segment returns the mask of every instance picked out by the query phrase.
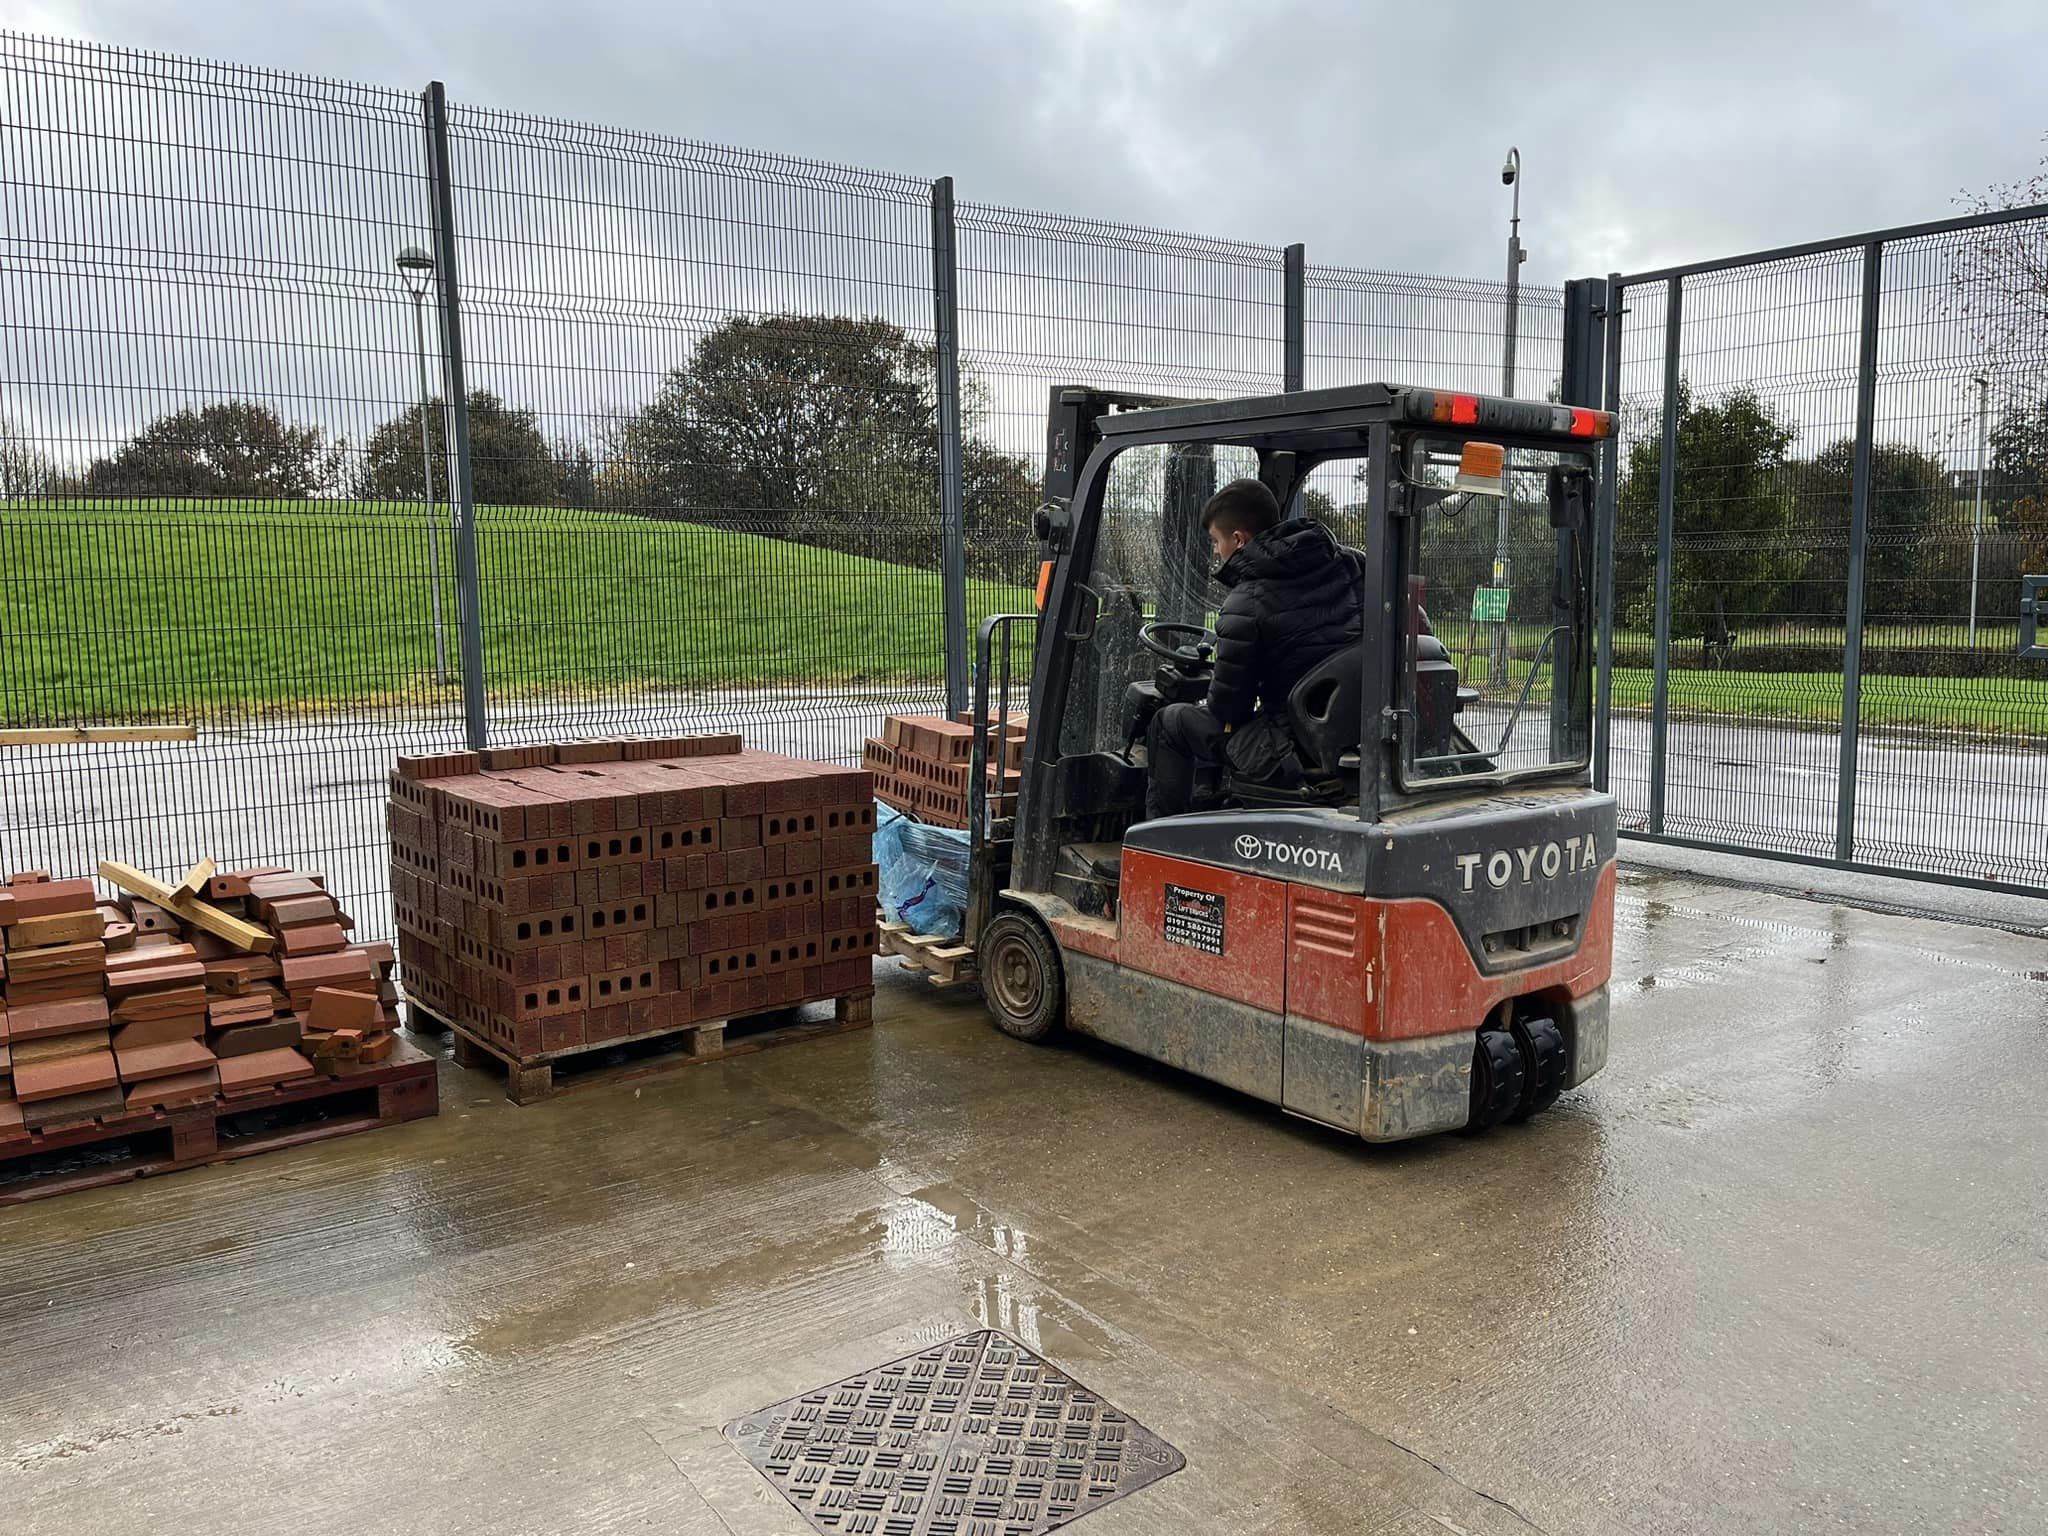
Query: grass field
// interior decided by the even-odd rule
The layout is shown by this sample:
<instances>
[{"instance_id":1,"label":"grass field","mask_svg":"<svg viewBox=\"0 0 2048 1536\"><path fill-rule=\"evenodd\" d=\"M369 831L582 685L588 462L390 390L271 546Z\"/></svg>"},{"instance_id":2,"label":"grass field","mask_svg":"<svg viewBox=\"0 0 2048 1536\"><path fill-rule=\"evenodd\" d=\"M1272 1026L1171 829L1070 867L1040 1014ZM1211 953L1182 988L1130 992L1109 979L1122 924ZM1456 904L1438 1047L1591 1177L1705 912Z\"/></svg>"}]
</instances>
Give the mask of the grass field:
<instances>
[{"instance_id":1,"label":"grass field","mask_svg":"<svg viewBox=\"0 0 2048 1536\"><path fill-rule=\"evenodd\" d=\"M2038 683L2009 680L1906 677L1866 674L1862 684L1861 720L1865 728L1963 731L1990 737L2048 737L2048 680ZM1790 673L1672 671L1667 704L1672 717L1717 716L1827 725L1841 720L1843 679L1837 675ZM1616 668L1612 696L1614 709L1646 712L1652 707L1653 675L1650 669Z\"/></svg>"},{"instance_id":2,"label":"grass field","mask_svg":"<svg viewBox=\"0 0 2048 1536\"><path fill-rule=\"evenodd\" d=\"M340 503L221 507L162 502L0 508L0 723L100 723L426 703L453 695L435 684L430 567L425 522L412 510ZM698 526L537 509L479 509L486 671L494 695L565 694L650 687L824 687L936 681L942 664L939 580L935 572ZM2048 667L2041 682L1865 676L1867 725L2048 736ZM1840 718L1839 675L1678 670L1672 672L1672 712L1823 725ZM1019 586L973 583L970 612L1029 611L1030 593ZM1615 672L1615 707L1633 712L1650 707L1650 670L1624 666ZM443 531L440 584L452 675L457 639L452 549Z\"/></svg>"},{"instance_id":3,"label":"grass field","mask_svg":"<svg viewBox=\"0 0 2048 1536\"><path fill-rule=\"evenodd\" d=\"M267 710L296 711L434 699L433 590L425 525L417 516L346 504L223 510L158 503L145 508L0 510L0 714L9 720L112 722ZM942 670L937 573L700 526L495 507L479 512L486 674L494 693L560 693L645 686L829 686L934 680ZM969 594L973 613L1029 608L1027 590L975 582ZM452 672L457 645L452 550L444 531L440 546L442 604Z\"/></svg>"}]
</instances>

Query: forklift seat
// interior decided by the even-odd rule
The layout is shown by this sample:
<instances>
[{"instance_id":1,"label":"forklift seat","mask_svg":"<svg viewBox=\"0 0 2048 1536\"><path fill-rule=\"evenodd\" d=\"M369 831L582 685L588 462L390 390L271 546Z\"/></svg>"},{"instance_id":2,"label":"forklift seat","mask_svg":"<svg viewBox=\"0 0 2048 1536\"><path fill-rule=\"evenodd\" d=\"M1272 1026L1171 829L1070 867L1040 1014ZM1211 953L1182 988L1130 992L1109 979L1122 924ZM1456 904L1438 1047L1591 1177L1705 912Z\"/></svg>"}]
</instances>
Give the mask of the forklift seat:
<instances>
[{"instance_id":1,"label":"forklift seat","mask_svg":"<svg viewBox=\"0 0 2048 1536\"><path fill-rule=\"evenodd\" d=\"M1352 644L1324 659L1298 682L1288 696L1289 723L1309 780L1335 778L1355 767L1361 750L1363 644ZM1438 706L1447 716L1458 708L1457 675L1447 646L1427 629L1412 639L1418 673L1427 675L1433 685L1447 679L1450 693Z\"/></svg>"},{"instance_id":2,"label":"forklift seat","mask_svg":"<svg viewBox=\"0 0 2048 1536\"><path fill-rule=\"evenodd\" d=\"M1364 646L1356 642L1342 647L1309 670L1290 691L1287 702L1289 725L1302 761L1305 777L1311 781L1335 779L1343 773L1345 756L1359 754L1361 735Z\"/></svg>"},{"instance_id":3,"label":"forklift seat","mask_svg":"<svg viewBox=\"0 0 2048 1536\"><path fill-rule=\"evenodd\" d=\"M1360 754L1364 644L1355 641L1340 648L1308 671L1290 690L1287 700L1288 723L1302 767L1302 781L1297 787L1263 784L1231 776L1229 793L1242 804L1261 806L1319 806L1339 804L1356 791Z\"/></svg>"},{"instance_id":4,"label":"forklift seat","mask_svg":"<svg viewBox=\"0 0 2048 1536\"><path fill-rule=\"evenodd\" d=\"M1290 788L1231 779L1231 793L1242 803L1268 806L1337 804L1356 791L1362 752L1362 682L1366 647L1354 642L1331 654L1305 674L1289 693L1287 704L1289 725L1302 763L1304 783ZM1456 710L1457 676L1447 647L1435 634L1425 631L1413 638L1419 673L1427 674L1433 683L1448 679L1452 697L1441 699L1437 688L1429 690L1426 713L1442 714L1447 721Z\"/></svg>"}]
</instances>

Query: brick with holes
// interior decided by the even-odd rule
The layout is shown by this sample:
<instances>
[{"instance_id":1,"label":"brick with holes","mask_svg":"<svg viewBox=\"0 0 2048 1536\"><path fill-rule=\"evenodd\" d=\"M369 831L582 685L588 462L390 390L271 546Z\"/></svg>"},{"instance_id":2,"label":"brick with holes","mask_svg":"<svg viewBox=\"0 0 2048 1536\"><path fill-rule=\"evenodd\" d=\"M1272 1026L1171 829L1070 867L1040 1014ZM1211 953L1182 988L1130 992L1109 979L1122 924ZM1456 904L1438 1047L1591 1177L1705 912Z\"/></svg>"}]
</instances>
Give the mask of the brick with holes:
<instances>
[{"instance_id":1,"label":"brick with holes","mask_svg":"<svg viewBox=\"0 0 2048 1536\"><path fill-rule=\"evenodd\" d=\"M591 979L591 996L593 1006L601 1007L631 999L653 997L658 989L660 966L650 962L639 965L622 967L594 975Z\"/></svg>"},{"instance_id":2,"label":"brick with holes","mask_svg":"<svg viewBox=\"0 0 2048 1536\"><path fill-rule=\"evenodd\" d=\"M582 909L583 937L600 939L615 934L641 931L653 927L656 908L655 897L641 896L610 902L593 904Z\"/></svg>"},{"instance_id":3,"label":"brick with holes","mask_svg":"<svg viewBox=\"0 0 2048 1536\"><path fill-rule=\"evenodd\" d=\"M500 913L478 908L472 915L481 922L466 925L466 931L491 948L506 951L527 950L580 941L583 935L583 910L575 905L520 913Z\"/></svg>"}]
</instances>

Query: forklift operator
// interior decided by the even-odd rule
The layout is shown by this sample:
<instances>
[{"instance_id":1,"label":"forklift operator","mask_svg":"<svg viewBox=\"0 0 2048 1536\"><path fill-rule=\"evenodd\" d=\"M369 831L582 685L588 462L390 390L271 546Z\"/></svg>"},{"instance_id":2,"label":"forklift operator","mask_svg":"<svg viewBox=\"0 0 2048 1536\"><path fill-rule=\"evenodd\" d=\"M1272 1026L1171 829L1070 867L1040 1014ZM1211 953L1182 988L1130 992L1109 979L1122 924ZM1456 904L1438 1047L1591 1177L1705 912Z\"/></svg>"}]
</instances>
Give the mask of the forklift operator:
<instances>
[{"instance_id":1,"label":"forklift operator","mask_svg":"<svg viewBox=\"0 0 2048 1536\"><path fill-rule=\"evenodd\" d=\"M1200 517L1217 562L1216 579L1227 591L1217 620L1214 671L1205 703L1167 703L1152 716L1147 733L1149 773L1146 794L1147 819L1186 813L1197 805L1199 777L1206 800L1223 770L1239 781L1293 789L1303 781L1301 760L1287 722L1287 696L1304 675L1335 652L1362 639L1363 562L1319 523L1300 517L1283 520L1277 497L1259 480L1241 479L1224 486L1205 504Z\"/></svg>"}]
</instances>

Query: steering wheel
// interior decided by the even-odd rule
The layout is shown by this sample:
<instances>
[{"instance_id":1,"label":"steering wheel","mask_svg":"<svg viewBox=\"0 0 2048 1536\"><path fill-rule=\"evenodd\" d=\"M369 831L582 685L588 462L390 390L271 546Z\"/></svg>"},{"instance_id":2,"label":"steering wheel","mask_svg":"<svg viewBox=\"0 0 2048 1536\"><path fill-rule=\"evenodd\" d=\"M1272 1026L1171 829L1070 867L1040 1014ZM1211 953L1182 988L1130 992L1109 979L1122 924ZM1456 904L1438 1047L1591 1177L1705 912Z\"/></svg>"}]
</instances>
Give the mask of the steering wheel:
<instances>
[{"instance_id":1,"label":"steering wheel","mask_svg":"<svg viewBox=\"0 0 2048 1536\"><path fill-rule=\"evenodd\" d=\"M1155 623L1141 626L1138 637L1140 644L1149 652L1163 661L1188 666L1207 667L1212 664L1217 638L1214 632L1200 625L1181 623ZM1187 643L1176 645L1169 640L1168 636L1186 636L1191 638Z\"/></svg>"}]
</instances>

